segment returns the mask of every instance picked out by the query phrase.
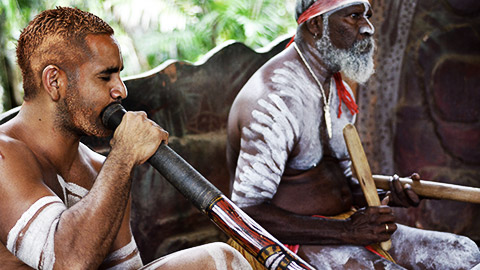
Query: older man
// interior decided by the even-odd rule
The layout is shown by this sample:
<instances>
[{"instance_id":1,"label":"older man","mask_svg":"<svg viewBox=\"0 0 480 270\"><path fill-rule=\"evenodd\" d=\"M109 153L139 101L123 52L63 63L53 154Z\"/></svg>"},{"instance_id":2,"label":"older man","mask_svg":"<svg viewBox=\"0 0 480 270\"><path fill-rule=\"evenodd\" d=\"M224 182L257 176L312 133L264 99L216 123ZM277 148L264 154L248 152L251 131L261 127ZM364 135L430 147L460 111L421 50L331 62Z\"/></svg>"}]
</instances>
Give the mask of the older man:
<instances>
[{"instance_id":1,"label":"older man","mask_svg":"<svg viewBox=\"0 0 480 270\"><path fill-rule=\"evenodd\" d=\"M350 88L341 78L340 71L355 82L364 83L373 73L374 27L369 20L373 10L367 0L302 0L297 5L298 27L294 42L280 54L272 59L254 74L237 96L229 115L227 156L231 172L232 199L236 203L281 241L288 245L302 257L319 269L343 268L352 269L398 269L405 268L448 269L467 269L480 262L480 254L476 245L469 239L451 234L420 230L396 224L391 209L387 206L361 208L366 206L357 182L352 176L349 157L342 135L344 125L355 122L355 115L358 111ZM403 188L396 179L391 184L393 190L383 201L392 206L418 205L420 198L407 186ZM392 238L393 244L390 254L382 250L375 244Z\"/></svg>"},{"instance_id":2,"label":"older man","mask_svg":"<svg viewBox=\"0 0 480 270\"><path fill-rule=\"evenodd\" d=\"M168 133L147 118L144 112L130 112L125 114L111 141L111 151L106 158L92 151L80 142L81 135L107 136L112 133L103 126L100 115L103 108L126 97L127 91L119 75L124 66L120 49L110 26L95 15L72 8L59 8L43 12L33 19L20 35L17 48L17 55L24 81L24 102L17 116L0 127L0 242L5 246L0 246L1 268L19 269L31 267L37 269L139 269L143 265L130 229L130 201L131 173L134 166L145 162L168 137ZM172 254L150 264L144 269L249 269L250 267L237 251L225 244L214 243Z\"/></svg>"}]
</instances>

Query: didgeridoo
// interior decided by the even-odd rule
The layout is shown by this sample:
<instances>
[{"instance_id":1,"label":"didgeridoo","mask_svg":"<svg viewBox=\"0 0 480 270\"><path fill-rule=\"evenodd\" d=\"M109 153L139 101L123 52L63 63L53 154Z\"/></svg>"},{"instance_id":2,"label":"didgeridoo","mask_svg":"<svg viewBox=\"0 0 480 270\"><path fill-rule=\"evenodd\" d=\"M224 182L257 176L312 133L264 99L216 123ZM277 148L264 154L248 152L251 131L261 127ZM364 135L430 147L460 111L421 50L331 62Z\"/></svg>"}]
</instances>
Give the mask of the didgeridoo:
<instances>
[{"instance_id":1,"label":"didgeridoo","mask_svg":"<svg viewBox=\"0 0 480 270\"><path fill-rule=\"evenodd\" d=\"M196 207L210 218L221 230L234 239L246 250L258 259L257 260L269 270L278 269L315 269L288 249L257 223L232 202L219 190L167 145L161 144L155 153L148 161L157 170L184 196ZM102 122L108 128L114 130L121 122L126 110L119 104L115 103L106 107L102 114Z\"/></svg>"}]
</instances>

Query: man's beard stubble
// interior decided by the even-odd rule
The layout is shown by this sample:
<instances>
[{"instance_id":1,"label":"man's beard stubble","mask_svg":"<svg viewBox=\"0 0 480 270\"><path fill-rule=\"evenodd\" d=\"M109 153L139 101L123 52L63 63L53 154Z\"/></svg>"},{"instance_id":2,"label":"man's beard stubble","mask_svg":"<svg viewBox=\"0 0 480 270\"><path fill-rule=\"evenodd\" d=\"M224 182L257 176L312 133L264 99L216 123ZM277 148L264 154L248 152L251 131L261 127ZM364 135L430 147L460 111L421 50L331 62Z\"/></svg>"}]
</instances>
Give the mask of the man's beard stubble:
<instances>
[{"instance_id":1,"label":"man's beard stubble","mask_svg":"<svg viewBox=\"0 0 480 270\"><path fill-rule=\"evenodd\" d=\"M323 61L327 66L328 69L335 72L342 71L343 74L355 82L362 84L366 82L375 71L374 68L373 55L375 48L375 42L372 36L356 42L350 49L339 49L334 46L331 41L327 23L324 28L322 37L317 40L315 44L321 56ZM369 47L368 51L364 51Z\"/></svg>"},{"instance_id":2,"label":"man's beard stubble","mask_svg":"<svg viewBox=\"0 0 480 270\"><path fill-rule=\"evenodd\" d=\"M106 137L111 135L111 131L106 129L99 118L94 116L94 112L90 109L87 103L82 101L79 95L79 90L77 87L75 80L68 84L66 95L63 99L58 101L55 119L56 127L62 131L79 137L84 136Z\"/></svg>"}]
</instances>

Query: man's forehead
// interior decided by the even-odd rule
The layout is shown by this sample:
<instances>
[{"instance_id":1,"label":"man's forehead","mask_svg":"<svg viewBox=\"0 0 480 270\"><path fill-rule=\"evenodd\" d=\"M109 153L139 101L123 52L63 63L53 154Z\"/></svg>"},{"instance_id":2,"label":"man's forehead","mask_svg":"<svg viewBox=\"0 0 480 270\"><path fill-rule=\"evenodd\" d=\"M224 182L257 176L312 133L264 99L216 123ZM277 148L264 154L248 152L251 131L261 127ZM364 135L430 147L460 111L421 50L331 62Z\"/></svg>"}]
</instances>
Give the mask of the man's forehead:
<instances>
[{"instance_id":1,"label":"man's forehead","mask_svg":"<svg viewBox=\"0 0 480 270\"><path fill-rule=\"evenodd\" d=\"M92 51L96 51L109 50L110 48L119 50L119 45L117 41L113 35L103 34L90 34L85 37L86 42L88 46Z\"/></svg>"},{"instance_id":2,"label":"man's forehead","mask_svg":"<svg viewBox=\"0 0 480 270\"><path fill-rule=\"evenodd\" d=\"M122 60L123 61L121 54L120 47L116 39L112 35L102 34L92 34L87 36L85 39L91 55L91 58L89 62L96 62L103 63L110 66L123 66Z\"/></svg>"}]
</instances>

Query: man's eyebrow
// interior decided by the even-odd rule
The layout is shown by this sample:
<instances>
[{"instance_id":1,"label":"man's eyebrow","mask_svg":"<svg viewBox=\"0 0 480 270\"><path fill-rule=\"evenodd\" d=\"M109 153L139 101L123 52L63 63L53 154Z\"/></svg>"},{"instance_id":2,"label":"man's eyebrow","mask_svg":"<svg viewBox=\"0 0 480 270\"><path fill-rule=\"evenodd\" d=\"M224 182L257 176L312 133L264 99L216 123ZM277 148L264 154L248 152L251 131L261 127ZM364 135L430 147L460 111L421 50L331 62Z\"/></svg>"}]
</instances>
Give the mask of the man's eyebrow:
<instances>
[{"instance_id":1,"label":"man's eyebrow","mask_svg":"<svg viewBox=\"0 0 480 270\"><path fill-rule=\"evenodd\" d=\"M98 74L111 74L119 72L123 70L124 68L123 64L121 67L116 66L108 67L99 72Z\"/></svg>"}]
</instances>

